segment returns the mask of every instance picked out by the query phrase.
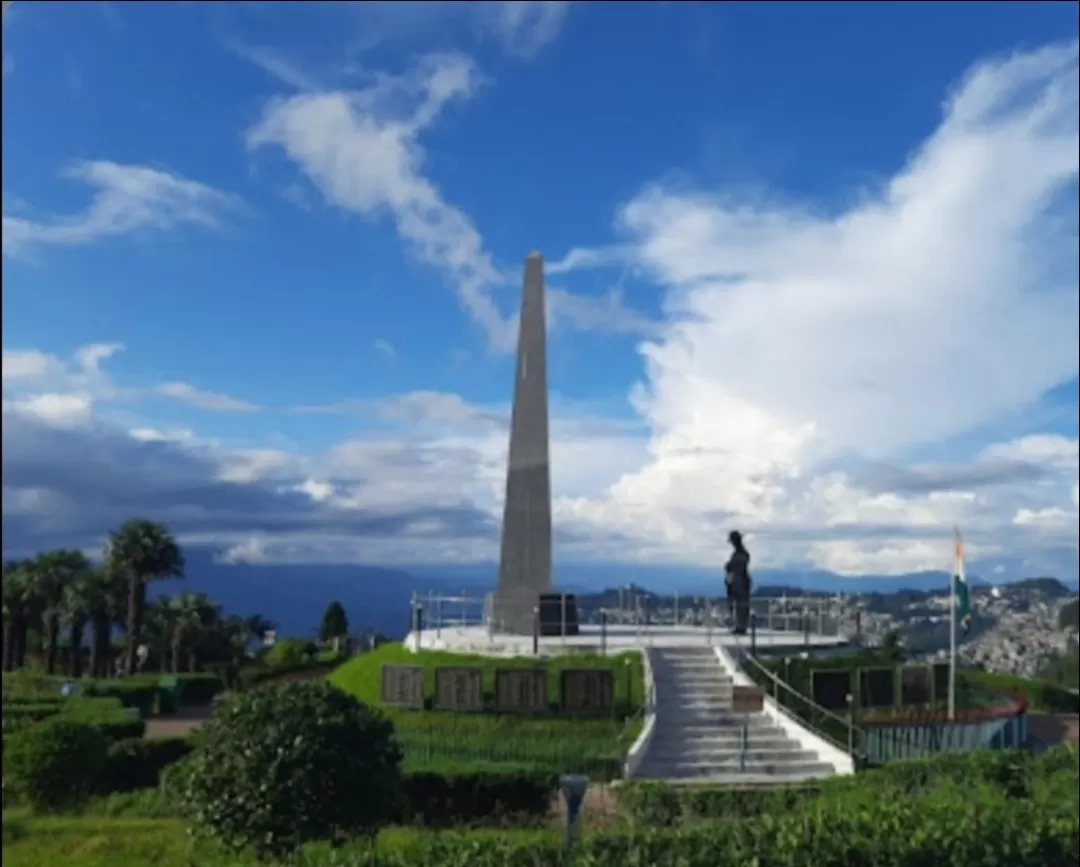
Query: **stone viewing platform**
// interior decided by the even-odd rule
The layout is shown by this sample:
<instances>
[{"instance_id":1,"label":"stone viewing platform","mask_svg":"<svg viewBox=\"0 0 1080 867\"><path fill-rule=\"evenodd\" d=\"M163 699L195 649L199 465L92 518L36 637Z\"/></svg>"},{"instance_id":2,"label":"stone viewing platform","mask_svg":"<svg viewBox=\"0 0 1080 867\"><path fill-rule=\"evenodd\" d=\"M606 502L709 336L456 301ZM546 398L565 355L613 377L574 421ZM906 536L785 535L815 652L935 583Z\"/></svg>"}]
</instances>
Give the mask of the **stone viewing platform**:
<instances>
[{"instance_id":1,"label":"stone viewing platform","mask_svg":"<svg viewBox=\"0 0 1080 867\"><path fill-rule=\"evenodd\" d=\"M541 636L535 639L536 650L543 656L578 653L615 653L646 648L665 649L706 647L751 648L750 635L736 636L727 629L685 625L608 625L582 624L576 636ZM443 626L410 632L404 643L412 650L432 650L498 656L529 656L534 654L534 637L529 635L508 635L491 632L485 624ZM806 649L814 651L844 648L850 643L845 635L807 635L800 631L758 629L753 639L758 648L794 652Z\"/></svg>"}]
</instances>

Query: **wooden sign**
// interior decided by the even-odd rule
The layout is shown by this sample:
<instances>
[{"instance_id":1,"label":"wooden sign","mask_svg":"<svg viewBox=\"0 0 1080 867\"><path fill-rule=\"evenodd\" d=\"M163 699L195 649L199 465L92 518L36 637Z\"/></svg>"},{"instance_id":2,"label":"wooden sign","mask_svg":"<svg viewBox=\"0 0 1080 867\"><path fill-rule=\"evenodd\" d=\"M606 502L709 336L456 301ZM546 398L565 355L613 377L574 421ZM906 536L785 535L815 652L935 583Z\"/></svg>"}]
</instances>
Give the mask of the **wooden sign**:
<instances>
[{"instance_id":1,"label":"wooden sign","mask_svg":"<svg viewBox=\"0 0 1080 867\"><path fill-rule=\"evenodd\" d=\"M733 690L732 705L734 714L750 714L763 712L764 706L764 693L761 688L753 686L734 685Z\"/></svg>"},{"instance_id":2,"label":"wooden sign","mask_svg":"<svg viewBox=\"0 0 1080 867\"><path fill-rule=\"evenodd\" d=\"M435 676L435 708L459 712L478 712L483 710L482 670L478 667L458 666L436 667Z\"/></svg>"},{"instance_id":3,"label":"wooden sign","mask_svg":"<svg viewBox=\"0 0 1080 867\"><path fill-rule=\"evenodd\" d=\"M548 674L544 668L509 668L496 670L496 706L499 711L514 713L538 713L547 712L549 708L548 689Z\"/></svg>"},{"instance_id":4,"label":"wooden sign","mask_svg":"<svg viewBox=\"0 0 1080 867\"><path fill-rule=\"evenodd\" d=\"M610 714L614 708L614 673L608 669L565 669L560 676L561 707L564 712L572 714Z\"/></svg>"},{"instance_id":5,"label":"wooden sign","mask_svg":"<svg viewBox=\"0 0 1080 867\"><path fill-rule=\"evenodd\" d=\"M423 709L423 668L419 666L398 664L383 664L381 672L381 701L386 705L414 709Z\"/></svg>"}]
</instances>

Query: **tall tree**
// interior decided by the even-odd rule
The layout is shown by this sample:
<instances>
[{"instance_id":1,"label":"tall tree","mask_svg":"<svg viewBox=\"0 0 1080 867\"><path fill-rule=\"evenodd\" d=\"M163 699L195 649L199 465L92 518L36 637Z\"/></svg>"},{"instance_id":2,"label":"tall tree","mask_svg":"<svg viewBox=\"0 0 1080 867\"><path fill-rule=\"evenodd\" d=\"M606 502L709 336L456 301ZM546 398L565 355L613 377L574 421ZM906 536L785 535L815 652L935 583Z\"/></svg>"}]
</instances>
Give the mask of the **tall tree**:
<instances>
[{"instance_id":1,"label":"tall tree","mask_svg":"<svg viewBox=\"0 0 1080 867\"><path fill-rule=\"evenodd\" d=\"M80 552L72 550L54 550L39 555L31 562L30 571L44 605L43 615L46 640L45 670L48 675L55 674L61 622L64 612L63 604L68 587L90 570L89 560Z\"/></svg>"},{"instance_id":2,"label":"tall tree","mask_svg":"<svg viewBox=\"0 0 1080 867\"><path fill-rule=\"evenodd\" d=\"M126 583L123 577L110 568L102 568L89 573L86 580L86 587L92 635L91 639L89 672L91 677L104 678L110 675L112 656L112 632L114 623L122 622L126 608Z\"/></svg>"},{"instance_id":3,"label":"tall tree","mask_svg":"<svg viewBox=\"0 0 1080 867\"><path fill-rule=\"evenodd\" d=\"M2 592L4 631L3 658L3 671L11 671L22 666L24 662L30 609L32 605L31 595L33 590L28 560L5 562L3 566Z\"/></svg>"},{"instance_id":4,"label":"tall tree","mask_svg":"<svg viewBox=\"0 0 1080 867\"><path fill-rule=\"evenodd\" d=\"M219 618L219 608L204 594L185 592L173 599L170 606L174 617L172 640L172 671L180 672L182 656L187 655L188 670L192 671L196 670L198 658L197 647L199 639L203 637L203 633L215 625Z\"/></svg>"},{"instance_id":5,"label":"tall tree","mask_svg":"<svg viewBox=\"0 0 1080 867\"><path fill-rule=\"evenodd\" d=\"M74 577L72 581L64 587L61 607L63 620L69 631L69 649L68 674L73 678L80 678L83 672L83 641L86 628L90 620L92 587L95 576L95 571L89 568Z\"/></svg>"},{"instance_id":6,"label":"tall tree","mask_svg":"<svg viewBox=\"0 0 1080 867\"><path fill-rule=\"evenodd\" d=\"M126 521L117 531L110 534L106 549L106 561L110 568L124 575L128 583L128 594L126 623L127 643L125 650L125 669L129 674L136 670L137 650L141 636L147 584L151 581L183 577L184 561L180 547L164 525L142 519Z\"/></svg>"},{"instance_id":7,"label":"tall tree","mask_svg":"<svg viewBox=\"0 0 1080 867\"><path fill-rule=\"evenodd\" d=\"M327 607L322 618L319 634L320 641L327 642L343 638L348 635L348 620L342 604L335 599Z\"/></svg>"}]
</instances>

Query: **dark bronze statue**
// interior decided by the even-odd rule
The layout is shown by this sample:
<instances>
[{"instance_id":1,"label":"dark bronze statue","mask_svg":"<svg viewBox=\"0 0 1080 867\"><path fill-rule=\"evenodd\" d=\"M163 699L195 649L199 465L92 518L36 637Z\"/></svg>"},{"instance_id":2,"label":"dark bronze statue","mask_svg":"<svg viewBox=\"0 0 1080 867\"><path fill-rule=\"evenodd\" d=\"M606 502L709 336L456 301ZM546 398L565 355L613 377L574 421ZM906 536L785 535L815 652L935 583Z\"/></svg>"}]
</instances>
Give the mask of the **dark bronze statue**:
<instances>
[{"instance_id":1,"label":"dark bronze statue","mask_svg":"<svg viewBox=\"0 0 1080 867\"><path fill-rule=\"evenodd\" d=\"M734 550L725 567L725 582L727 587L729 606L734 611L734 625L733 634L744 635L748 627L750 609L751 579L749 571L750 555L744 545L741 534L737 531L732 531L729 535L729 541Z\"/></svg>"}]
</instances>

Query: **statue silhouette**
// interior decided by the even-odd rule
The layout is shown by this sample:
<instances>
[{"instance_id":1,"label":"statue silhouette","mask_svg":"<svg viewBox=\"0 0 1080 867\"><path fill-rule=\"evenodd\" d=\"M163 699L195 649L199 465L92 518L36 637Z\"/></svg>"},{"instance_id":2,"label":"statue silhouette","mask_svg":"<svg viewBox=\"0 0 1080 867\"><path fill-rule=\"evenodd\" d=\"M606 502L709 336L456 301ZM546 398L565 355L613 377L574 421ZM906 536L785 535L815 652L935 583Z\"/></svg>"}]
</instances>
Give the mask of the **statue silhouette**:
<instances>
[{"instance_id":1,"label":"statue silhouette","mask_svg":"<svg viewBox=\"0 0 1080 867\"><path fill-rule=\"evenodd\" d=\"M734 549L725 567L725 581L728 592L729 606L734 612L734 634L741 635L746 633L749 619L751 587L752 583L749 571L750 555L744 545L741 533L733 530L729 535L729 541Z\"/></svg>"}]
</instances>

